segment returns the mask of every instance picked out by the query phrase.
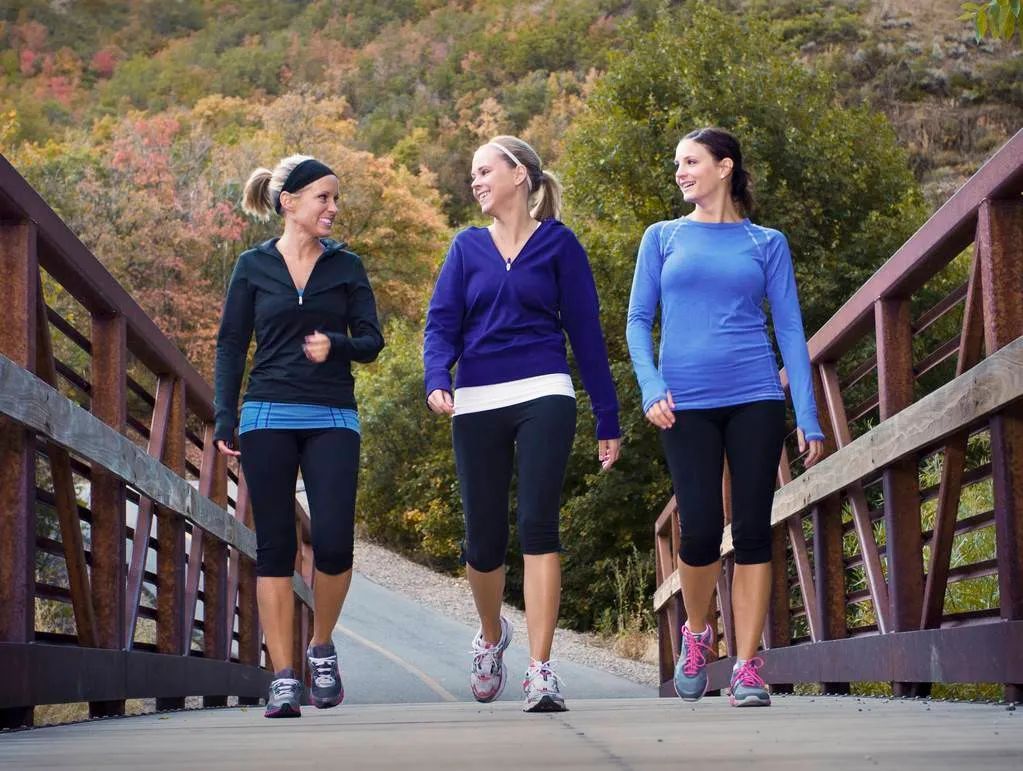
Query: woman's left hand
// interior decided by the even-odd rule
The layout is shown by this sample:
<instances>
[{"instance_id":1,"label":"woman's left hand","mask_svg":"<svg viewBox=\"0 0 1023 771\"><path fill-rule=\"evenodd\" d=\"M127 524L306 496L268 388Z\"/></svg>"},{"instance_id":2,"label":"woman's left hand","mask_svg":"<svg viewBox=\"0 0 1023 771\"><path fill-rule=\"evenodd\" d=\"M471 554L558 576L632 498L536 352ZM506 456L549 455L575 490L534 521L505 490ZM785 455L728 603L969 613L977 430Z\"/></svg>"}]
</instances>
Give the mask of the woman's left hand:
<instances>
[{"instance_id":1,"label":"woman's left hand","mask_svg":"<svg viewBox=\"0 0 1023 771\"><path fill-rule=\"evenodd\" d=\"M303 350L307 358L316 363L321 363L327 360L330 351L331 345L330 339L320 331L316 331L311 335L306 336L303 345Z\"/></svg>"},{"instance_id":2,"label":"woman's left hand","mask_svg":"<svg viewBox=\"0 0 1023 771\"><path fill-rule=\"evenodd\" d=\"M812 466L822 458L823 454L823 441L815 439L807 442L802 428L797 428L797 439L799 452L803 453L807 451L807 445L809 445L809 451L804 459L804 467L808 468Z\"/></svg>"},{"instance_id":3,"label":"woman's left hand","mask_svg":"<svg viewBox=\"0 0 1023 771\"><path fill-rule=\"evenodd\" d=\"M598 457L601 463L601 471L608 471L618 459L620 454L621 442L619 437L614 439L604 439L598 440Z\"/></svg>"}]
</instances>

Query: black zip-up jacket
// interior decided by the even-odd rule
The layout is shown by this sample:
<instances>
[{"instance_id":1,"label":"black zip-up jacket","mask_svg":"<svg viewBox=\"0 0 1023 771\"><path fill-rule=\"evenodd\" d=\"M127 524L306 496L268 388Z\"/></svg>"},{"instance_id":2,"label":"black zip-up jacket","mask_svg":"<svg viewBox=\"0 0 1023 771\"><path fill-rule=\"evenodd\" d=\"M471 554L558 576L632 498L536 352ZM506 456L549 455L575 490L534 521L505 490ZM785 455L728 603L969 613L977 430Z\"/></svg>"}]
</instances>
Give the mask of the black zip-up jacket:
<instances>
[{"instance_id":1,"label":"black zip-up jacket","mask_svg":"<svg viewBox=\"0 0 1023 771\"><path fill-rule=\"evenodd\" d=\"M341 243L323 238L324 251L318 259L300 296L274 238L242 253L235 266L228 289L217 341L215 387L215 439L233 442L238 422L238 399L248 348L254 331L257 346L244 400L326 405L354 409L356 405L351 362L372 363L384 346L373 293L361 260ZM318 330L331 340L328 360L318 364L307 359L303 351L304 338Z\"/></svg>"}]
</instances>

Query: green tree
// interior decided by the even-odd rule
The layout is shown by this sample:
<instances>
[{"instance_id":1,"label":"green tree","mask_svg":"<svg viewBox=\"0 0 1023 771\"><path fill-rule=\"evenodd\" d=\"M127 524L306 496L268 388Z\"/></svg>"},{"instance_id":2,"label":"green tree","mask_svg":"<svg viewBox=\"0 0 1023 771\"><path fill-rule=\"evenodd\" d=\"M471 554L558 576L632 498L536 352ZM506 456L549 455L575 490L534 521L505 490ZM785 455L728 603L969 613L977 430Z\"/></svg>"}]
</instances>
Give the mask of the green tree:
<instances>
[{"instance_id":1,"label":"green tree","mask_svg":"<svg viewBox=\"0 0 1023 771\"><path fill-rule=\"evenodd\" d=\"M625 344L624 329L636 249L646 225L679 216L687 210L673 181L674 146L687 131L706 125L720 125L735 132L744 146L745 161L754 174L759 202L754 220L786 232L792 248L808 334L818 327L917 228L924 215L920 194L887 120L869 110L841 108L829 76L802 68L777 30L762 19L733 17L705 3L695 2L663 15L644 33L633 27L628 52L613 57L609 69L595 87L567 139L562 165L567 183L568 223L576 228L589 251L602 302L604 325L620 398L625 446L622 462L608 475L595 476L586 462L592 449L582 429L568 480L565 513L566 570L564 611L580 626L594 622L600 607L609 602L608 562L622 563L634 544L644 552L650 549L652 523L671 493L654 430L645 423Z\"/></svg>"},{"instance_id":2,"label":"green tree","mask_svg":"<svg viewBox=\"0 0 1023 771\"><path fill-rule=\"evenodd\" d=\"M1023 24L1021 24L1021 11L1023 7L1021 0L990 0L986 3L968 2L962 3L961 7L964 12L958 19L962 21L969 21L974 24L977 41L987 36L1008 41L1018 32L1019 39L1023 42Z\"/></svg>"}]
</instances>

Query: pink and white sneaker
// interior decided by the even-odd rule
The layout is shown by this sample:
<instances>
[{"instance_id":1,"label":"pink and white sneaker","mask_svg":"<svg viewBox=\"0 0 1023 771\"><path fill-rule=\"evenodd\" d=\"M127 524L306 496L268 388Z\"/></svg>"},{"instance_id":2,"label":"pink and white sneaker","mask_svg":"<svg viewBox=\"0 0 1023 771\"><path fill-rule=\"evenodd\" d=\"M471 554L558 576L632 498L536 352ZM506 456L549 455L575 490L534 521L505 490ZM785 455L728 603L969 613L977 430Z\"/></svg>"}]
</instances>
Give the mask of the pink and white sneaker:
<instances>
[{"instance_id":1,"label":"pink and white sneaker","mask_svg":"<svg viewBox=\"0 0 1023 771\"><path fill-rule=\"evenodd\" d=\"M474 698L480 703L489 703L499 698L504 689L507 679L507 668L503 661L503 654L510 644L512 637L512 630L508 621L501 616L501 639L495 643L484 642L482 628L473 640L473 657L470 675L470 685Z\"/></svg>"}]
</instances>

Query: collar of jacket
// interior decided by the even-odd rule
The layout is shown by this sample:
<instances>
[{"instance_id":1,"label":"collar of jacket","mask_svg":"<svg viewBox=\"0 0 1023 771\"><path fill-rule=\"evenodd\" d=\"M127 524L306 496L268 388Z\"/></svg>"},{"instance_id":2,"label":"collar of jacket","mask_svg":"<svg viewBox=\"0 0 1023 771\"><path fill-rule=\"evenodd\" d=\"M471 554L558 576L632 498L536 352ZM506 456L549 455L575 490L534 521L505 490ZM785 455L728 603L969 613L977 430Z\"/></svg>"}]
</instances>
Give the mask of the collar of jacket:
<instances>
[{"instance_id":1,"label":"collar of jacket","mask_svg":"<svg viewBox=\"0 0 1023 771\"><path fill-rule=\"evenodd\" d=\"M321 238L319 242L324 246L324 250L320 257L323 257L346 249L347 245L345 241L337 241L327 238ZM263 242L254 248L258 251L262 252L273 256L279 256L280 252L275 246L280 237L274 237Z\"/></svg>"}]
</instances>

